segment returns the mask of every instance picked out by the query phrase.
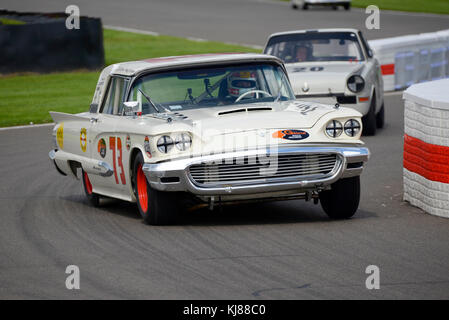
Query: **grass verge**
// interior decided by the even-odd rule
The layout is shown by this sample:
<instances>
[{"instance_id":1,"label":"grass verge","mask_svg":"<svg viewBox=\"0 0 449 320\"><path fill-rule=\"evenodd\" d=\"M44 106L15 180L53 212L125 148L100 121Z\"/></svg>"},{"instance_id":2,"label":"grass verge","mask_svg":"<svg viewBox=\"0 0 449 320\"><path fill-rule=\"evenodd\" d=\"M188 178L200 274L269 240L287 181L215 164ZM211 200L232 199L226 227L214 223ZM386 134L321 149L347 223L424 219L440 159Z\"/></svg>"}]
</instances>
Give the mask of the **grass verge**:
<instances>
[{"instance_id":1,"label":"grass verge","mask_svg":"<svg viewBox=\"0 0 449 320\"><path fill-rule=\"evenodd\" d=\"M20 25L25 24L25 22L18 20L11 19L5 18L0 18L0 25Z\"/></svg>"},{"instance_id":2,"label":"grass verge","mask_svg":"<svg viewBox=\"0 0 449 320\"><path fill-rule=\"evenodd\" d=\"M370 5L374 5L378 6L382 10L395 10L402 11L419 12L430 13L445 14L449 14L449 0L352 0L352 6L357 7L365 8Z\"/></svg>"},{"instance_id":3,"label":"grass verge","mask_svg":"<svg viewBox=\"0 0 449 320\"><path fill-rule=\"evenodd\" d=\"M29 74L0 76L0 127L28 124L32 122L36 124L49 122L53 121L47 111L56 111L72 113L87 111L93 94L100 70L96 71L85 71L45 74ZM104 43L106 64L164 56L204 53L229 52L259 52L255 49L236 45L225 44L218 42L199 42L171 36L154 36L104 29Z\"/></svg>"}]
</instances>

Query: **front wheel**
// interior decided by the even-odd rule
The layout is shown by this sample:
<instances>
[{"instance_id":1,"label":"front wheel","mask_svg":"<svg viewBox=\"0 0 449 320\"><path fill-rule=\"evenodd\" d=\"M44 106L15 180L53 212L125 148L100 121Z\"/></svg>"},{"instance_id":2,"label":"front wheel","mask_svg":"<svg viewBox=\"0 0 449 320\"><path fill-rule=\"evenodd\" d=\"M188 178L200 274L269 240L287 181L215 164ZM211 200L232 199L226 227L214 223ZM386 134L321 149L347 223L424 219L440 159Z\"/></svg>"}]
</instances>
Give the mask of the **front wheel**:
<instances>
[{"instance_id":1,"label":"front wheel","mask_svg":"<svg viewBox=\"0 0 449 320\"><path fill-rule=\"evenodd\" d=\"M142 169L144 163L142 154L139 154L134 161L133 172L133 187L137 202L138 210L145 222L151 225L163 225L174 224L176 216L179 210L178 202L175 197L177 193L164 192L151 188Z\"/></svg>"},{"instance_id":2,"label":"front wheel","mask_svg":"<svg viewBox=\"0 0 449 320\"><path fill-rule=\"evenodd\" d=\"M346 10L350 10L351 6L351 4L349 3L345 4L344 5L344 9Z\"/></svg>"},{"instance_id":3,"label":"front wheel","mask_svg":"<svg viewBox=\"0 0 449 320\"><path fill-rule=\"evenodd\" d=\"M99 202L100 196L97 194L93 193L93 188L87 173L83 170L82 171L82 175L83 187L87 200L88 198L89 203L95 207L99 207Z\"/></svg>"},{"instance_id":4,"label":"front wheel","mask_svg":"<svg viewBox=\"0 0 449 320\"><path fill-rule=\"evenodd\" d=\"M360 198L360 176L342 179L331 185L331 190L328 190L320 192L319 197L322 207L326 214L332 219L347 219L353 216L358 209Z\"/></svg>"}]
</instances>

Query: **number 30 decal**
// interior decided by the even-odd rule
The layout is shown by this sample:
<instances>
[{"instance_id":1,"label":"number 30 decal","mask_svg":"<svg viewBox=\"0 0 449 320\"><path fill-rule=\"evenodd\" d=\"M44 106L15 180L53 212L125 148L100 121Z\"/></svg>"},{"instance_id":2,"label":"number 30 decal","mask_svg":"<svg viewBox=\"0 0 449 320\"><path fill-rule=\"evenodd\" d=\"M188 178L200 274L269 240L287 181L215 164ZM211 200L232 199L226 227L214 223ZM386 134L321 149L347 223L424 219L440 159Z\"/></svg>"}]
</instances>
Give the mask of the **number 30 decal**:
<instances>
[{"instance_id":1,"label":"number 30 decal","mask_svg":"<svg viewBox=\"0 0 449 320\"><path fill-rule=\"evenodd\" d=\"M120 175L121 183L126 186L126 181L122 160L122 146L121 139L118 137L110 137L109 140L109 147L112 151L114 173L115 179L117 184L119 184L119 181L117 173L116 164L116 151L118 151L118 156L117 158L118 164L120 168Z\"/></svg>"}]
</instances>

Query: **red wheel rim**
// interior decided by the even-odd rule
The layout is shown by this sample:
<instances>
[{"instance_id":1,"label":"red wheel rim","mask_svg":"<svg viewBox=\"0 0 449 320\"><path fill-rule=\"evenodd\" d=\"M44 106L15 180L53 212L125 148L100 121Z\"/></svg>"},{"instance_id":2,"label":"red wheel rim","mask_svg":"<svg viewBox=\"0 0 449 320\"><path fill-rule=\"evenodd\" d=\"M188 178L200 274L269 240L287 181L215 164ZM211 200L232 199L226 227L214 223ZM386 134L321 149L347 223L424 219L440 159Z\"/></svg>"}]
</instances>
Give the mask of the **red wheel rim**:
<instances>
[{"instance_id":1,"label":"red wheel rim","mask_svg":"<svg viewBox=\"0 0 449 320\"><path fill-rule=\"evenodd\" d=\"M84 179L85 185L87 192L89 195L92 194L93 190L92 192L92 186L88 176L86 172L84 172Z\"/></svg>"},{"instance_id":2,"label":"red wheel rim","mask_svg":"<svg viewBox=\"0 0 449 320\"><path fill-rule=\"evenodd\" d=\"M142 168L142 164L139 164L138 168L137 169L137 188L138 198L139 204L143 212L147 212L148 208L148 202L147 183L146 178L143 172Z\"/></svg>"}]
</instances>

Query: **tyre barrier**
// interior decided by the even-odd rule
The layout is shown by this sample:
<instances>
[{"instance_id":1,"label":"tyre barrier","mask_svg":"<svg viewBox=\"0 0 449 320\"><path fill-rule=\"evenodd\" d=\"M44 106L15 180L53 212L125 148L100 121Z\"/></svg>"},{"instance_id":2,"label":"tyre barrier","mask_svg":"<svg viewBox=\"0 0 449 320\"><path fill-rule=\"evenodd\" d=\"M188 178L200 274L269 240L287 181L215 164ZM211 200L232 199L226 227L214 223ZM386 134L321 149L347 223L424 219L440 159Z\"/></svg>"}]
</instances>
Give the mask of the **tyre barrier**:
<instances>
[{"instance_id":1,"label":"tyre barrier","mask_svg":"<svg viewBox=\"0 0 449 320\"><path fill-rule=\"evenodd\" d=\"M32 13L20 13L12 11L0 10L0 17L21 21L24 24L10 24L0 25L0 73L31 72L45 72L64 71L82 69L101 69L105 64L103 42L103 35L101 19L80 16L80 29L66 29L67 14L63 13L44 14Z\"/></svg>"},{"instance_id":2,"label":"tyre barrier","mask_svg":"<svg viewBox=\"0 0 449 320\"><path fill-rule=\"evenodd\" d=\"M404 159L403 166L404 200L416 206L433 215L449 218L449 90L449 78L420 84L413 85L406 90L403 95L405 102L404 125Z\"/></svg>"},{"instance_id":3,"label":"tyre barrier","mask_svg":"<svg viewBox=\"0 0 449 320\"><path fill-rule=\"evenodd\" d=\"M388 38L368 41L380 62L382 74L384 81L384 91L390 91L404 89L413 84L441 79L449 77L449 29L437 32Z\"/></svg>"}]
</instances>

